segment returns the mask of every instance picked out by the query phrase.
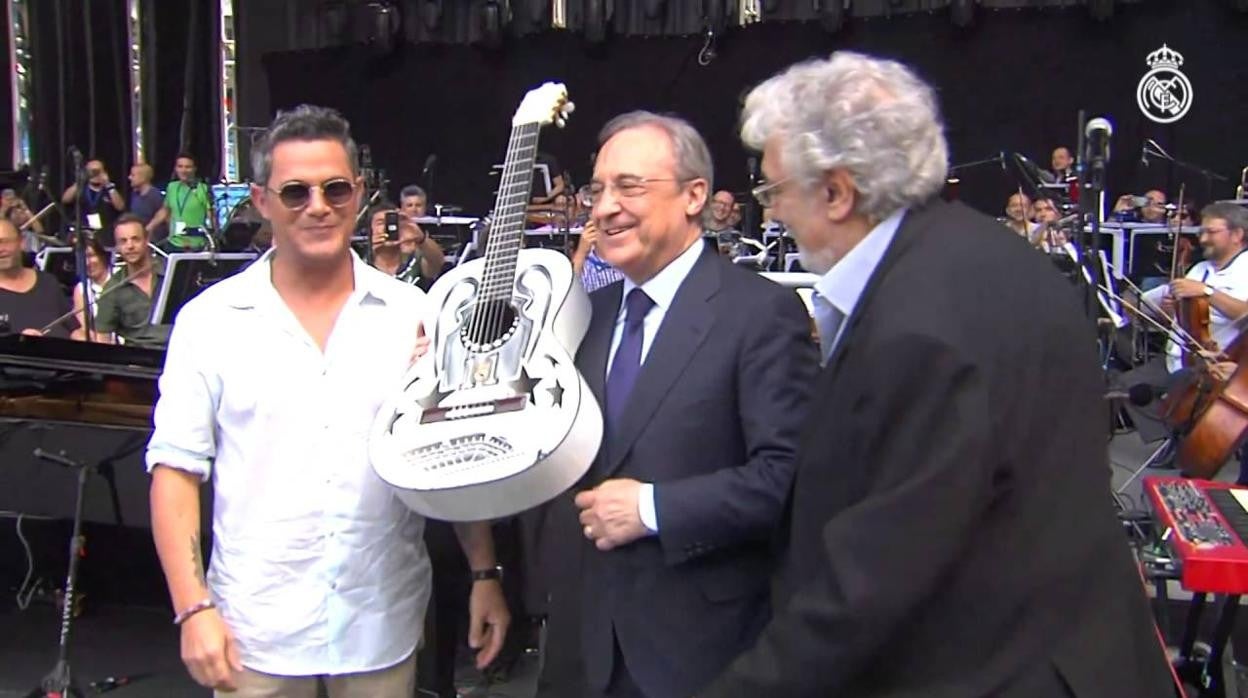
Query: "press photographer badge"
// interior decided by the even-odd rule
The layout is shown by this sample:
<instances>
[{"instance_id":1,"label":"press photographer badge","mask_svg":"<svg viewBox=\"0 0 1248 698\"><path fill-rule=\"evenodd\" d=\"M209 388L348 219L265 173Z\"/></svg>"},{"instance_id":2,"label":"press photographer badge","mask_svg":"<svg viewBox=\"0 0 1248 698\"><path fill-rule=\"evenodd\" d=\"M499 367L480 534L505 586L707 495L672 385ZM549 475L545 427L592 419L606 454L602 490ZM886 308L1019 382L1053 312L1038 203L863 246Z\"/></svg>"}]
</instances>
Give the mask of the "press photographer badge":
<instances>
[{"instance_id":1,"label":"press photographer badge","mask_svg":"<svg viewBox=\"0 0 1248 698\"><path fill-rule=\"evenodd\" d=\"M1182 118L1190 109L1193 98L1193 89L1190 81L1180 68L1185 60L1182 55L1163 44L1161 48L1149 54L1146 58L1146 62L1150 69L1140 81L1137 90L1137 102L1144 115L1154 122L1166 124L1175 122Z\"/></svg>"}]
</instances>

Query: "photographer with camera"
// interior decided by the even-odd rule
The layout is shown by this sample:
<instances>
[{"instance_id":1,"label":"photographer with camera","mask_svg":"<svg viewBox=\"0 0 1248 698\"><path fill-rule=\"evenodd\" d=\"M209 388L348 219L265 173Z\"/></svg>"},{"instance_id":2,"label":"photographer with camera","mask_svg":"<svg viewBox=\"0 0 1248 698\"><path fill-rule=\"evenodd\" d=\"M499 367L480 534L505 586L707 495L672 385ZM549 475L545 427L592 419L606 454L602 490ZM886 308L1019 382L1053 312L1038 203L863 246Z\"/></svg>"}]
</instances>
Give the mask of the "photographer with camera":
<instances>
[{"instance_id":1,"label":"photographer with camera","mask_svg":"<svg viewBox=\"0 0 1248 698\"><path fill-rule=\"evenodd\" d=\"M84 228L104 233L106 246L111 246L112 226L118 215L125 210L125 202L121 194L111 180L103 162L94 158L86 163L87 184L82 193L81 218L78 222L79 228ZM73 206L78 200L80 193L76 183L70 185L62 195L61 203L67 206Z\"/></svg>"}]
</instances>

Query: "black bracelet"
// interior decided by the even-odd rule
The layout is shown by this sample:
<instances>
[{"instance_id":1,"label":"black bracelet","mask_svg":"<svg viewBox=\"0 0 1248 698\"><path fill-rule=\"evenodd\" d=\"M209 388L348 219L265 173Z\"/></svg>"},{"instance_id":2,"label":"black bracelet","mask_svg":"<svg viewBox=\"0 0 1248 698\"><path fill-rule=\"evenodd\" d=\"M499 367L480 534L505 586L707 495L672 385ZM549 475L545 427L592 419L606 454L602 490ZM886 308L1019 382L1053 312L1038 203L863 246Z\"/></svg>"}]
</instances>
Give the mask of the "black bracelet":
<instances>
[{"instance_id":1,"label":"black bracelet","mask_svg":"<svg viewBox=\"0 0 1248 698\"><path fill-rule=\"evenodd\" d=\"M503 566L497 565L492 568L481 570L471 570L471 578L473 582L491 580L497 580L501 582L503 575Z\"/></svg>"}]
</instances>

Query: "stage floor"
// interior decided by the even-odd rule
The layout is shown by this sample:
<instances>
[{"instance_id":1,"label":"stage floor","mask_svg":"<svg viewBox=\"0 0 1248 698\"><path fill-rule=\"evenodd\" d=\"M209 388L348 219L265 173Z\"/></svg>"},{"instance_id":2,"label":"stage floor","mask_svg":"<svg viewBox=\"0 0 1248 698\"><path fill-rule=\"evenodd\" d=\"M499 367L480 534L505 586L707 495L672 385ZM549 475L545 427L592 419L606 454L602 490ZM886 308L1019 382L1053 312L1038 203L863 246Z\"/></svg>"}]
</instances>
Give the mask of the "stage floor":
<instances>
[{"instance_id":1,"label":"stage floor","mask_svg":"<svg viewBox=\"0 0 1248 698\"><path fill-rule=\"evenodd\" d=\"M179 658L179 636L164 609L102 605L92 608L75 622L72 642L71 666L80 686L89 695L96 695L89 688L89 683L109 677L135 677L132 684L104 694L124 698L210 698L211 692L196 685L188 676ZM60 617L50 604L37 604L20 613L10 600L0 612L0 692L0 698L23 698L52 667L55 661ZM458 683L465 698L530 698L536 689L537 656L521 656L509 682L483 688L478 675L469 667L461 673Z\"/></svg>"}]
</instances>

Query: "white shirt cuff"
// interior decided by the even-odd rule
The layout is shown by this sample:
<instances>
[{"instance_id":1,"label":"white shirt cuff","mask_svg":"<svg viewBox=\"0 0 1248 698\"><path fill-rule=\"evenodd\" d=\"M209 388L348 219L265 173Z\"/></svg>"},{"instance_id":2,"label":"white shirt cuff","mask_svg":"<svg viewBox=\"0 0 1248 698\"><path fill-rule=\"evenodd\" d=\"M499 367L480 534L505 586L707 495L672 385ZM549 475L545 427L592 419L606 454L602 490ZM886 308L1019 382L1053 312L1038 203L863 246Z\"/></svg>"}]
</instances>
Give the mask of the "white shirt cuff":
<instances>
[{"instance_id":1,"label":"white shirt cuff","mask_svg":"<svg viewBox=\"0 0 1248 698\"><path fill-rule=\"evenodd\" d=\"M650 483L642 483L640 487L638 504L639 514L641 521L648 531L653 534L659 532L654 497L654 485Z\"/></svg>"}]
</instances>

